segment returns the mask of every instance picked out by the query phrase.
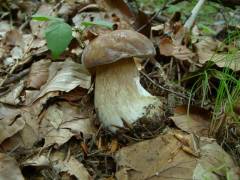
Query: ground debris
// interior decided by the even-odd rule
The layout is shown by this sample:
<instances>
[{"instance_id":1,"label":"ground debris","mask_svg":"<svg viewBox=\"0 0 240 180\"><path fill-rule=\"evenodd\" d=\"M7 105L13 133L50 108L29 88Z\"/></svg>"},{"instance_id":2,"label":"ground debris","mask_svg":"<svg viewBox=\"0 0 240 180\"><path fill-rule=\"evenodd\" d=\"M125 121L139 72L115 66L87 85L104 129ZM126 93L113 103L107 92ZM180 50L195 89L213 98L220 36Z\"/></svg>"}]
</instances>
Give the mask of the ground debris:
<instances>
[{"instance_id":1,"label":"ground debris","mask_svg":"<svg viewBox=\"0 0 240 180\"><path fill-rule=\"evenodd\" d=\"M239 58L240 60L239 8L231 9L210 1L203 6L198 15L187 29L184 23L191 17L196 1L188 1L102 0L46 1L33 0L15 1L0 1L0 179L46 179L117 180L200 179L222 179L239 180L240 170L236 164L240 165L240 144L239 107L240 87L239 83L240 73ZM119 119L123 125L114 127L116 132L112 132L100 123L94 92L97 88L94 80L96 76L95 69L86 68L81 55L100 35L98 49L90 59L95 59L107 49L112 49L109 53L117 58L120 51L123 58L131 48L145 45L148 39L156 55L147 58L145 52L139 57L132 59L132 67L137 66L133 79L134 85L140 80L135 90L126 85L127 91L143 91L138 87L143 86L147 94L152 94L162 103L154 116L148 117L144 116L132 124L127 121L129 114L123 114ZM68 24L73 39L59 58L54 59L51 55L45 33L50 24L60 22ZM119 38L108 38L117 31L121 32L125 31L138 32L144 35L136 45L126 43L130 38L121 43L124 33L120 33ZM101 95L105 94L104 101L124 93L123 83L115 82L116 91L111 97L109 93L109 82L104 81L106 89ZM33 14L49 18L47 21L36 21L31 18ZM131 111L125 99L121 99L123 107ZM116 105L106 107L103 100L101 109L108 110ZM124 74L116 74L126 81ZM54 16L58 17L57 21L51 21ZM111 72L109 77L114 77L115 73ZM151 112L151 107L144 109ZM104 35L107 40L101 40ZM119 108L112 108L117 112Z\"/></svg>"}]
</instances>

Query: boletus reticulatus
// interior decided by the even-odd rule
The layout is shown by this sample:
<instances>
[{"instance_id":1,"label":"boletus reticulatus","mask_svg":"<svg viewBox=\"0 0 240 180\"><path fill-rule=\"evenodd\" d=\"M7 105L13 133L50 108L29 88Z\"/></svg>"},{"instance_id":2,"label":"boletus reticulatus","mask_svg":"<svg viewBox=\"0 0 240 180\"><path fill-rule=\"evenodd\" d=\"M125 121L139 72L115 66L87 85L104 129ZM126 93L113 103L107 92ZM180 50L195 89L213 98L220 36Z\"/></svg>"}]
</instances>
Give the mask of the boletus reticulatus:
<instances>
[{"instance_id":1,"label":"boletus reticulatus","mask_svg":"<svg viewBox=\"0 0 240 180\"><path fill-rule=\"evenodd\" d=\"M95 69L96 74L95 85L95 94L94 101L96 110L100 121L104 126L109 128L113 131L115 131L117 127L123 127L124 123L123 122L130 124L145 116L147 117L152 116L159 111L162 104L159 99L148 92L141 86L140 81L139 73L135 64L133 57L138 57L143 58L150 57L155 55L155 49L151 41L143 35L137 32L130 30L117 30L112 32L100 35L92 41L89 44L84 50L82 56L82 61L85 66L90 69Z\"/></svg>"}]
</instances>

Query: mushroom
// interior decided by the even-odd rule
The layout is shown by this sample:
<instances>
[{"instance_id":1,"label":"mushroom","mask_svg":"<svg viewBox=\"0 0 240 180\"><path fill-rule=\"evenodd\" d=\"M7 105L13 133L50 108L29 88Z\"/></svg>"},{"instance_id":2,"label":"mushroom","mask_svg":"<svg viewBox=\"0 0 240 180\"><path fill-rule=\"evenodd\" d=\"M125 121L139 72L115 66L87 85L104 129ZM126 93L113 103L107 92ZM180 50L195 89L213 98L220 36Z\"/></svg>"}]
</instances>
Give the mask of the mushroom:
<instances>
[{"instance_id":1,"label":"mushroom","mask_svg":"<svg viewBox=\"0 0 240 180\"><path fill-rule=\"evenodd\" d=\"M159 99L148 92L141 86L139 74L135 63L133 57L150 57L155 55L155 49L151 41L143 35L135 31L129 30L117 30L112 32L100 35L89 44L84 50L82 56L82 62L88 69L94 69L96 73L94 102L96 111L99 119L102 124L115 132L116 127L124 127L124 122L131 124L140 118L153 116L155 113L159 112L159 108L162 104Z\"/></svg>"}]
</instances>

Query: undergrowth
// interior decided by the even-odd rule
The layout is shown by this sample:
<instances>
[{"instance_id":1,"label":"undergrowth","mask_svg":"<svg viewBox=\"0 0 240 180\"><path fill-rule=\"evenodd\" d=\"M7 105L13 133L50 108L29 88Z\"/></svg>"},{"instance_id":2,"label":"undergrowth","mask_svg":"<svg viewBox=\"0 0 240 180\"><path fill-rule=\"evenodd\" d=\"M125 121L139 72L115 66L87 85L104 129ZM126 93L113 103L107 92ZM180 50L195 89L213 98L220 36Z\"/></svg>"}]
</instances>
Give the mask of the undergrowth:
<instances>
[{"instance_id":1,"label":"undergrowth","mask_svg":"<svg viewBox=\"0 0 240 180\"><path fill-rule=\"evenodd\" d=\"M212 114L210 131L210 135L215 135L217 138L219 143L223 145L227 150L235 154L236 159L240 159L240 148L240 139L235 131L240 127L240 121L239 114L236 113L236 108L237 106L240 113L240 105L238 105L240 101L240 73L231 69L236 64L239 66L236 61L240 48L240 32L238 28L236 28L236 19L231 16L232 9L222 6L219 4L211 2L207 2L201 10L199 15L196 20L196 24L203 35L213 36L221 41L224 47L219 47L219 51L224 51L226 55L221 61L224 61L224 67L222 68L216 65L217 62L209 61L199 69L199 66L195 72L182 72L185 73L181 84L190 92L189 108L191 104L199 105L204 108L211 110ZM183 24L185 20L190 14L192 9L197 1L193 0L194 1L186 1L167 7L161 14L171 17L176 12L181 12ZM164 4L165 0L137 0L142 9L158 11ZM214 29L220 25L221 22L223 27L225 24L225 28L218 32ZM228 50L224 49L227 44ZM223 18L224 22L219 19Z\"/></svg>"}]
</instances>

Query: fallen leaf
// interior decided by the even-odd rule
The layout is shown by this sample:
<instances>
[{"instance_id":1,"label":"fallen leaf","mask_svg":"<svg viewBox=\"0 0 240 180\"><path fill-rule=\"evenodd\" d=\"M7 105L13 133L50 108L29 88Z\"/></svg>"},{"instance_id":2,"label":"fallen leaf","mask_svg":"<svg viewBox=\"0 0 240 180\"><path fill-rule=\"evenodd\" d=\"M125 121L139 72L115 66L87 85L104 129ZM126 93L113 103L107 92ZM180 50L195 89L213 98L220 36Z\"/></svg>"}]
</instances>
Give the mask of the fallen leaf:
<instances>
[{"instance_id":1,"label":"fallen leaf","mask_svg":"<svg viewBox=\"0 0 240 180\"><path fill-rule=\"evenodd\" d=\"M238 180L239 169L229 155L213 140L209 138L200 138L200 150L201 156L199 157L194 156L186 152L182 148L182 143L177 140L174 136L175 133L181 133L180 131L170 130L165 134L161 135L154 139L141 142L123 148L118 151L115 157L119 169L116 175L117 179L126 180L146 180L146 179L150 180L183 179L202 179L206 178L211 179L218 179L227 178L226 169L227 169L233 180ZM190 136L185 134L183 132L183 136ZM217 168L219 167L225 167L223 168ZM201 169L201 171L197 170Z\"/></svg>"},{"instance_id":2,"label":"fallen leaf","mask_svg":"<svg viewBox=\"0 0 240 180\"><path fill-rule=\"evenodd\" d=\"M159 49L161 54L167 56L172 56L176 58L176 59L183 60L183 61L186 60L190 62L193 62L193 59L195 55L192 51L185 46L176 44L174 42L170 37L164 37L160 39Z\"/></svg>"},{"instance_id":3,"label":"fallen leaf","mask_svg":"<svg viewBox=\"0 0 240 180\"><path fill-rule=\"evenodd\" d=\"M118 29L134 29L148 36L150 35L150 31L151 29L148 16L144 13L136 8L133 7L137 5L135 2L131 2L131 3L123 0L115 0L114 2L110 0L96 0L96 3L107 12L108 12L108 16L113 17L113 22L114 22L118 25Z\"/></svg>"},{"instance_id":4,"label":"fallen leaf","mask_svg":"<svg viewBox=\"0 0 240 180\"><path fill-rule=\"evenodd\" d=\"M4 36L5 37L6 34L9 30L10 32L11 27L10 23L6 21L1 21L0 24L0 38L1 40Z\"/></svg>"},{"instance_id":5,"label":"fallen leaf","mask_svg":"<svg viewBox=\"0 0 240 180\"><path fill-rule=\"evenodd\" d=\"M42 120L42 122L40 126L40 134L45 138L45 142L44 146L47 146L55 144L59 145L59 146L63 144L69 140L72 136L81 134L82 132L84 135L89 134L93 134L95 131L93 124L89 116L86 112L82 112L82 108L68 104L63 102L58 104L53 105L48 108L46 113Z\"/></svg>"},{"instance_id":6,"label":"fallen leaf","mask_svg":"<svg viewBox=\"0 0 240 180\"><path fill-rule=\"evenodd\" d=\"M61 173L61 177L62 177L62 173L65 172L71 176L73 176L78 179L81 180L92 180L92 179L85 167L84 167L82 163L81 163L76 159L72 156L71 156L66 159L65 158L66 155L60 151L55 151L50 154L33 155L35 156L33 156L28 158L28 159L21 163L21 166L25 167L29 167L51 168L49 167L53 168L57 175Z\"/></svg>"},{"instance_id":7,"label":"fallen leaf","mask_svg":"<svg viewBox=\"0 0 240 180\"><path fill-rule=\"evenodd\" d=\"M125 175L129 180L133 180L138 179L138 180L153 179L160 179L172 178L191 179L192 175L193 174L191 170L197 163L197 161L183 151L181 149L181 144L172 134L168 133L165 135L161 135L154 139L145 141L120 149L117 153L115 157L117 164L120 168L120 172L117 172L117 177Z\"/></svg>"},{"instance_id":8,"label":"fallen leaf","mask_svg":"<svg viewBox=\"0 0 240 180\"><path fill-rule=\"evenodd\" d=\"M22 42L21 47L24 53L25 52L30 51L30 50L34 52L35 50L33 49L36 49L41 48L45 46L46 48L46 40L44 39L38 38L34 36L31 34L24 34L23 37L23 41L22 39L23 43Z\"/></svg>"},{"instance_id":9,"label":"fallen leaf","mask_svg":"<svg viewBox=\"0 0 240 180\"><path fill-rule=\"evenodd\" d=\"M17 119L2 119L0 122L0 143L1 143L6 139L12 136L24 128L25 122L23 120L19 119L16 117L13 117Z\"/></svg>"},{"instance_id":10,"label":"fallen leaf","mask_svg":"<svg viewBox=\"0 0 240 180\"><path fill-rule=\"evenodd\" d=\"M8 138L1 143L0 145L1 149L5 152L12 152L14 150L18 149L20 147L24 147L24 144L21 138L20 133L21 132L19 132L15 134L9 138Z\"/></svg>"},{"instance_id":11,"label":"fallen leaf","mask_svg":"<svg viewBox=\"0 0 240 180\"><path fill-rule=\"evenodd\" d=\"M34 35L41 39L44 37L44 30L45 30L47 26L47 22L43 22L32 20L30 22L30 27L33 35ZM48 3L49 4L42 4L39 8L35 14L39 15L52 16L53 16L57 13L53 11L54 7Z\"/></svg>"},{"instance_id":12,"label":"fallen leaf","mask_svg":"<svg viewBox=\"0 0 240 180\"><path fill-rule=\"evenodd\" d=\"M85 95L85 98L88 93L88 90L84 89L80 87L74 89L73 90L67 93L65 93L58 98L63 99L67 101L72 102L81 100Z\"/></svg>"},{"instance_id":13,"label":"fallen leaf","mask_svg":"<svg viewBox=\"0 0 240 180\"><path fill-rule=\"evenodd\" d=\"M199 136L208 136L208 133L210 125L210 114L208 111L201 108L195 107L190 107L188 115L188 107L186 106L178 106L180 107L176 107L174 111L174 116L171 117L171 118L177 127L186 132L195 134Z\"/></svg>"},{"instance_id":14,"label":"fallen leaf","mask_svg":"<svg viewBox=\"0 0 240 180\"><path fill-rule=\"evenodd\" d=\"M114 3L110 0L96 0L96 3L103 9L111 15L111 14L115 16L119 22L120 28L118 29L133 29L131 25L135 24L134 23L135 17L135 15L130 9L126 2L122 0L116 0ZM122 27L123 23L125 27L125 28Z\"/></svg>"},{"instance_id":15,"label":"fallen leaf","mask_svg":"<svg viewBox=\"0 0 240 180\"><path fill-rule=\"evenodd\" d=\"M209 37L207 37L205 38L194 44L194 45L196 48L197 54L199 59L199 63L201 64L205 64L206 62L211 61L215 63L218 67L227 67L235 71L239 71L240 69L240 60L239 62L240 56L240 51L236 51L232 53L222 52L217 52L219 49L222 43Z\"/></svg>"},{"instance_id":16,"label":"fallen leaf","mask_svg":"<svg viewBox=\"0 0 240 180\"><path fill-rule=\"evenodd\" d=\"M6 33L5 40L6 44L8 45L17 46L15 45L21 46L22 40L22 35L18 30L14 29L11 30Z\"/></svg>"},{"instance_id":17,"label":"fallen leaf","mask_svg":"<svg viewBox=\"0 0 240 180\"><path fill-rule=\"evenodd\" d=\"M2 104L0 104L0 144L6 139L12 136L18 132L22 129L24 128L25 122L22 120L18 118L18 116L20 113L20 111L14 108L11 108L6 106Z\"/></svg>"},{"instance_id":18,"label":"fallen leaf","mask_svg":"<svg viewBox=\"0 0 240 180\"><path fill-rule=\"evenodd\" d=\"M66 172L70 174L71 175L75 176L77 179L82 180L90 180L92 179L85 167L84 167L82 163L81 163L72 156L68 160L60 162L54 166L54 169L58 172Z\"/></svg>"},{"instance_id":19,"label":"fallen leaf","mask_svg":"<svg viewBox=\"0 0 240 180\"><path fill-rule=\"evenodd\" d=\"M25 123L25 127L14 136L8 139L8 142L5 142L4 147L8 149L11 149L11 147L15 148L14 145L15 143L16 147L17 147L28 148L26 149L32 148L34 144L38 142L44 138L44 135L43 135L39 133L39 128L41 120L41 113L45 112L44 106L49 98L48 96L44 96L44 98L42 98L36 103L34 103L30 106L25 106L21 108L19 108L19 113L20 115L19 119L22 119Z\"/></svg>"},{"instance_id":20,"label":"fallen leaf","mask_svg":"<svg viewBox=\"0 0 240 180\"><path fill-rule=\"evenodd\" d=\"M49 67L48 71L49 73L47 82L42 86L41 87L39 91L36 91L28 92L26 99L26 104L30 104L41 98L47 94L53 92L69 92L74 89L78 87L82 87L82 88L86 89L90 88L91 84L91 76L89 72L83 67L83 65L76 63L70 60L67 60L63 62L53 62Z\"/></svg>"},{"instance_id":21,"label":"fallen leaf","mask_svg":"<svg viewBox=\"0 0 240 180\"><path fill-rule=\"evenodd\" d=\"M51 64L51 61L47 59L42 59L44 60L41 60L32 64L28 78L28 79L27 83L29 88L40 89L41 86L47 82L49 73L49 69L48 69Z\"/></svg>"},{"instance_id":22,"label":"fallen leaf","mask_svg":"<svg viewBox=\"0 0 240 180\"><path fill-rule=\"evenodd\" d=\"M21 109L21 117L19 117L25 121L25 127L19 132L19 136L21 140L21 146L25 148L32 148L35 143L40 141L43 137L40 133L39 135L39 115L43 108L42 104L40 102L37 104L33 104L33 105L29 107L25 107Z\"/></svg>"},{"instance_id":23,"label":"fallen leaf","mask_svg":"<svg viewBox=\"0 0 240 180\"><path fill-rule=\"evenodd\" d=\"M11 105L17 105L21 103L21 99L20 96L24 88L24 81L20 81L20 82L16 84L16 85L11 88L11 91L10 91L4 95L0 97L0 102L3 103Z\"/></svg>"},{"instance_id":24,"label":"fallen leaf","mask_svg":"<svg viewBox=\"0 0 240 180\"><path fill-rule=\"evenodd\" d=\"M15 46L11 51L10 53L12 58L15 59L21 59L23 56L23 51L21 47Z\"/></svg>"},{"instance_id":25,"label":"fallen leaf","mask_svg":"<svg viewBox=\"0 0 240 180\"><path fill-rule=\"evenodd\" d=\"M198 165L194 171L194 175L193 177L197 179L205 178L212 179L222 179L219 177L226 177L224 178L230 177L231 180L238 180L239 178L239 169L236 165L232 159L215 141L211 143L209 143L209 139L205 138L207 139L202 138L201 145L201 157L198 161Z\"/></svg>"},{"instance_id":26,"label":"fallen leaf","mask_svg":"<svg viewBox=\"0 0 240 180\"><path fill-rule=\"evenodd\" d=\"M24 167L25 166L41 167L47 167L51 165L50 162L49 158L45 157L47 156L41 155L39 156L35 156L31 158L29 158L20 164Z\"/></svg>"},{"instance_id":27,"label":"fallen leaf","mask_svg":"<svg viewBox=\"0 0 240 180\"><path fill-rule=\"evenodd\" d=\"M3 180L24 180L24 178L20 170L16 161L11 157L5 154L1 153L0 154L0 179Z\"/></svg>"},{"instance_id":28,"label":"fallen leaf","mask_svg":"<svg viewBox=\"0 0 240 180\"><path fill-rule=\"evenodd\" d=\"M110 153L115 153L119 147L118 140L117 139L113 139L111 142L110 147Z\"/></svg>"}]
</instances>

